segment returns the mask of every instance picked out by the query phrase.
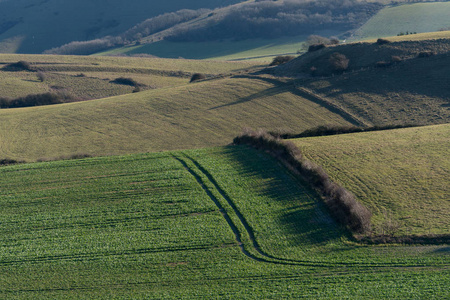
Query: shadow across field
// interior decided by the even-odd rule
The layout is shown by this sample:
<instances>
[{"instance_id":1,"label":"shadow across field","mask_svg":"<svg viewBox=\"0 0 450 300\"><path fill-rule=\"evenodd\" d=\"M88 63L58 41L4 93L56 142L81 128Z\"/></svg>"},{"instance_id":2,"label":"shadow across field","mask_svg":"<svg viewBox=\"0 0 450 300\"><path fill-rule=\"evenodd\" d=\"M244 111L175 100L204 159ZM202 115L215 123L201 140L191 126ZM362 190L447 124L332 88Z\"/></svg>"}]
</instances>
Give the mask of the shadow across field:
<instances>
[{"instance_id":1,"label":"shadow across field","mask_svg":"<svg viewBox=\"0 0 450 300\"><path fill-rule=\"evenodd\" d=\"M346 231L338 227L327 211L316 192L309 187L307 183L296 177L271 157L254 149L249 149L249 151L242 151L235 146L229 146L226 153L231 157L239 164L237 168L240 170L240 176L244 176L247 178L254 178L255 182L264 182L257 195L278 203L273 204L273 209L280 211L274 221L290 238L290 241L293 246L298 246L306 242L310 244L321 244L341 238L344 235L351 236ZM278 209L283 206L285 209ZM268 207L272 207L270 202Z\"/></svg>"}]
</instances>

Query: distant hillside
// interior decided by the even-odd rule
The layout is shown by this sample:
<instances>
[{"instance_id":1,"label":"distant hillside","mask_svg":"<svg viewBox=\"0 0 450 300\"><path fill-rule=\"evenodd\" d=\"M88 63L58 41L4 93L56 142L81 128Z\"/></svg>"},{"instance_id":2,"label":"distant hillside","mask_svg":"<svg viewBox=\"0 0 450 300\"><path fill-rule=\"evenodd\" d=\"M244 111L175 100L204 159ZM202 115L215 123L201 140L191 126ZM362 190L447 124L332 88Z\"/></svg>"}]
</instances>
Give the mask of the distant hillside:
<instances>
[{"instance_id":1,"label":"distant hillside","mask_svg":"<svg viewBox=\"0 0 450 300\"><path fill-rule=\"evenodd\" d=\"M386 7L381 10L354 33L351 40L361 40L375 38L394 36L401 34L406 34L438 31L442 29L450 30L450 2L437 2L435 3L423 3L407 4L399 6Z\"/></svg>"},{"instance_id":2,"label":"distant hillside","mask_svg":"<svg viewBox=\"0 0 450 300\"><path fill-rule=\"evenodd\" d=\"M150 44L164 40L174 42L207 42L240 41L252 39L272 39L289 36L301 36L304 40L309 34L318 33L326 33L330 35L338 35L357 28L363 24L383 6L377 3L370 3L353 0L336 0L298 1L283 0L279 1L248 1L209 11L200 10L187 12L181 11L175 13L162 15L147 20L119 35L81 43L77 42L70 43L59 48L52 49L46 53L59 54L92 54L109 48L126 46L132 44L138 46L144 44Z\"/></svg>"},{"instance_id":3,"label":"distant hillside","mask_svg":"<svg viewBox=\"0 0 450 300\"><path fill-rule=\"evenodd\" d=\"M207 0L185 1L176 0L156 1L134 0L125 1L113 0L97 0L93 1L87 0L68 1L50 0L5 0L0 2L0 52L15 53L40 53L45 50L63 45L72 41L81 41L103 37L107 35L116 35L149 18L166 13L184 9L214 8L240 2L239 0Z\"/></svg>"}]
</instances>

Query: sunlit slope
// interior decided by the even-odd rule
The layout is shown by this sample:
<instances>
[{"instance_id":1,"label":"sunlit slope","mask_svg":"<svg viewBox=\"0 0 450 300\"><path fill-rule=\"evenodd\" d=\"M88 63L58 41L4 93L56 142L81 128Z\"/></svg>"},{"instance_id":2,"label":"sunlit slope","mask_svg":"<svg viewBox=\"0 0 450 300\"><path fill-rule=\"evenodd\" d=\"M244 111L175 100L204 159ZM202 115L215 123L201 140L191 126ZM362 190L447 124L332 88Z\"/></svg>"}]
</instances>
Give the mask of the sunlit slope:
<instances>
[{"instance_id":1,"label":"sunlit slope","mask_svg":"<svg viewBox=\"0 0 450 300\"><path fill-rule=\"evenodd\" d=\"M48 92L59 92L63 91L79 99L95 99L131 93L135 87L113 83L110 81L120 77L129 78L142 85L140 90L162 88L172 86L184 85L189 82L191 76L195 73L201 73L209 75L228 74L251 69L256 67L254 63L242 62L227 62L199 61L179 59L167 59L136 57L97 57L75 56L35 55L0 54L0 97L7 97L11 98L22 97L27 95ZM20 61L27 61L35 72L23 71L9 72L1 69L9 64ZM36 70L44 73L44 79L42 82L37 76Z\"/></svg>"},{"instance_id":2,"label":"sunlit slope","mask_svg":"<svg viewBox=\"0 0 450 300\"><path fill-rule=\"evenodd\" d=\"M406 34L406 32L413 33L415 32L420 33L437 31L441 29L450 27L450 20L448 16L450 15L450 3L446 2L437 2L435 3L422 3L408 4L384 8L374 16L365 24L355 32L354 39L364 39L384 37L395 36L401 33Z\"/></svg>"},{"instance_id":3,"label":"sunlit slope","mask_svg":"<svg viewBox=\"0 0 450 300\"><path fill-rule=\"evenodd\" d=\"M450 277L447 245L423 246L367 246L353 242L346 231L332 221L317 195L269 156L247 147L230 146L204 149L28 164L0 167L0 209L2 242L0 246L0 298L59 299L63 298L204 299L217 297L246 299L285 298L338 299L347 298L381 299L403 298L448 298Z\"/></svg>"},{"instance_id":4,"label":"sunlit slope","mask_svg":"<svg viewBox=\"0 0 450 300\"><path fill-rule=\"evenodd\" d=\"M303 151L306 156L325 168L332 178L354 193L374 214L373 221L377 232L382 233L391 218L399 227L395 234L449 234L450 208L450 124L383 131L298 139L294 141Z\"/></svg>"},{"instance_id":5,"label":"sunlit slope","mask_svg":"<svg viewBox=\"0 0 450 300\"><path fill-rule=\"evenodd\" d=\"M161 89L85 102L30 108L0 110L0 157L27 159L35 159L76 153L105 154L112 154L192 148L214 145L226 145L245 127L272 129L283 129L296 132L323 124L349 125L344 118L311 101L305 99L292 93L292 86L257 78L237 77L196 83L173 88Z\"/></svg>"}]
</instances>

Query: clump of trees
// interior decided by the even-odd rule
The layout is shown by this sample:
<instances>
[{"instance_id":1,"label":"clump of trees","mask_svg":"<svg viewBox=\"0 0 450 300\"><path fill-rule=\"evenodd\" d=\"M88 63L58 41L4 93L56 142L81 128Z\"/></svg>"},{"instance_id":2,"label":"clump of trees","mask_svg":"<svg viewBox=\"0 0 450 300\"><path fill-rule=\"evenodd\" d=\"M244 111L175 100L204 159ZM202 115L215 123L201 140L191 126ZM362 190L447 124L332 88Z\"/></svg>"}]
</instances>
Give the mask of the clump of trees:
<instances>
[{"instance_id":1,"label":"clump of trees","mask_svg":"<svg viewBox=\"0 0 450 300\"><path fill-rule=\"evenodd\" d=\"M48 93L38 94L31 94L26 96L13 99L0 97L0 108L13 108L24 107L37 106L57 104L77 101L77 99L70 95L66 93L52 93Z\"/></svg>"},{"instance_id":2,"label":"clump of trees","mask_svg":"<svg viewBox=\"0 0 450 300\"><path fill-rule=\"evenodd\" d=\"M276 56L272 61L269 66L275 66L283 64L288 62L294 59L296 57L294 56L290 56L288 55L284 56L280 55L282 56Z\"/></svg>"},{"instance_id":3,"label":"clump of trees","mask_svg":"<svg viewBox=\"0 0 450 300\"><path fill-rule=\"evenodd\" d=\"M361 25L383 7L381 4L355 0L322 0L308 1L287 0L283 1L260 1L244 3L220 13L214 13L207 9L191 10L186 9L175 12L165 14L145 20L122 34L88 41L75 41L62 46L45 51L48 54L67 54L86 55L116 47L136 43L140 43L142 39L167 29L171 28L171 33L167 33L165 39L176 41L213 41L226 39L239 40L251 38L276 38L282 36L293 36L326 29L338 29L345 31L355 28ZM205 16L210 20L201 26L185 23L201 16ZM339 41L331 37L326 44Z\"/></svg>"},{"instance_id":4,"label":"clump of trees","mask_svg":"<svg viewBox=\"0 0 450 300\"><path fill-rule=\"evenodd\" d=\"M339 73L340 73L348 69L349 63L350 60L343 54L337 52L333 52L335 53L332 53L329 59L329 62L331 67L334 72Z\"/></svg>"},{"instance_id":5,"label":"clump of trees","mask_svg":"<svg viewBox=\"0 0 450 300\"><path fill-rule=\"evenodd\" d=\"M166 13L146 20L131 28L122 34L117 36L108 36L103 38L86 41L74 41L65 45L44 51L45 54L76 55L87 55L107 50L111 48L130 44L157 32L164 30L180 23L188 21L208 12L208 9L193 10L185 9L176 12Z\"/></svg>"},{"instance_id":6,"label":"clump of trees","mask_svg":"<svg viewBox=\"0 0 450 300\"><path fill-rule=\"evenodd\" d=\"M195 73L191 76L190 83L197 81L206 79L206 75L201 73Z\"/></svg>"},{"instance_id":7,"label":"clump of trees","mask_svg":"<svg viewBox=\"0 0 450 300\"><path fill-rule=\"evenodd\" d=\"M21 60L23 61L17 61L19 62L9 64L3 67L2 70L7 71L13 71L11 72L18 71L34 71L34 69L31 64L31 63Z\"/></svg>"},{"instance_id":8,"label":"clump of trees","mask_svg":"<svg viewBox=\"0 0 450 300\"><path fill-rule=\"evenodd\" d=\"M287 0L283 1L270 1L250 2L231 8L225 13L212 18L208 26L198 27L179 27L168 39L175 41L205 41L227 39L239 40L251 38L274 38L282 36L294 36L325 29L339 29L343 31L352 29L362 24L378 11L382 6L381 4L364 2L355 0L328 0L302 1Z\"/></svg>"},{"instance_id":9,"label":"clump of trees","mask_svg":"<svg viewBox=\"0 0 450 300\"><path fill-rule=\"evenodd\" d=\"M383 45L391 43L389 40L381 38L378 38L376 43L379 45Z\"/></svg>"}]
</instances>

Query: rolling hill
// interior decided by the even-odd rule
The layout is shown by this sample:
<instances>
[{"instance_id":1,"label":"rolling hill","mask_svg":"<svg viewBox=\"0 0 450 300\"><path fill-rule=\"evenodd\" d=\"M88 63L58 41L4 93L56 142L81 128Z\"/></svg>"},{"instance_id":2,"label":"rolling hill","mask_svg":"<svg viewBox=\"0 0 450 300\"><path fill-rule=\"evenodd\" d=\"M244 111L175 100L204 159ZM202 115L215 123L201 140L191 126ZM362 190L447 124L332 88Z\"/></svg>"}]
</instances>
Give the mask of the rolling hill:
<instances>
[{"instance_id":1,"label":"rolling hill","mask_svg":"<svg viewBox=\"0 0 450 300\"><path fill-rule=\"evenodd\" d=\"M450 21L448 17L450 14L450 2L437 2L435 3L418 3L387 7L381 10L356 31L350 40L362 40L375 38L395 36L399 34L414 33L434 32L444 28L450 29Z\"/></svg>"},{"instance_id":2,"label":"rolling hill","mask_svg":"<svg viewBox=\"0 0 450 300\"><path fill-rule=\"evenodd\" d=\"M450 172L450 124L438 125L375 132L357 133L324 137L303 138L292 140L302 151L307 158L324 167L327 173L336 181L355 194L358 199L372 211L375 234L387 233L391 224L395 235L408 235L447 234L449 230L449 204L450 191L448 187Z\"/></svg>"},{"instance_id":3,"label":"rolling hill","mask_svg":"<svg viewBox=\"0 0 450 300\"><path fill-rule=\"evenodd\" d=\"M74 41L81 41L103 37L109 35L116 35L149 18L183 9L215 8L241 2L237 0L207 0L187 1L173 0L152 2L141 0L132 0L125 2L117 0L99 0L95 1L81 0L77 1L39 0L6 0L0 2L0 53L41 53L45 50Z\"/></svg>"},{"instance_id":4,"label":"rolling hill","mask_svg":"<svg viewBox=\"0 0 450 300\"><path fill-rule=\"evenodd\" d=\"M367 298L448 298L449 259L447 246L372 246L355 243L346 231L334 224L317 195L269 156L248 148L235 146L186 151L168 152L17 165L0 167L1 176L0 191L2 244L0 248L0 298L163 298L168 299L191 298L292 298L337 299L350 297Z\"/></svg>"},{"instance_id":5,"label":"rolling hill","mask_svg":"<svg viewBox=\"0 0 450 300\"><path fill-rule=\"evenodd\" d=\"M438 39L391 42L381 45L377 42L371 43L359 43L329 47L316 51L307 53L281 66L268 70L269 73L280 76L303 77L294 84L299 88L303 89L315 97L324 99L353 115L358 117L361 123L368 125L407 124L440 124L449 122L449 108L450 99L447 91L450 53L450 38ZM330 59L334 53L339 53L348 59L348 66L345 71L337 71L333 69Z\"/></svg>"}]
</instances>

